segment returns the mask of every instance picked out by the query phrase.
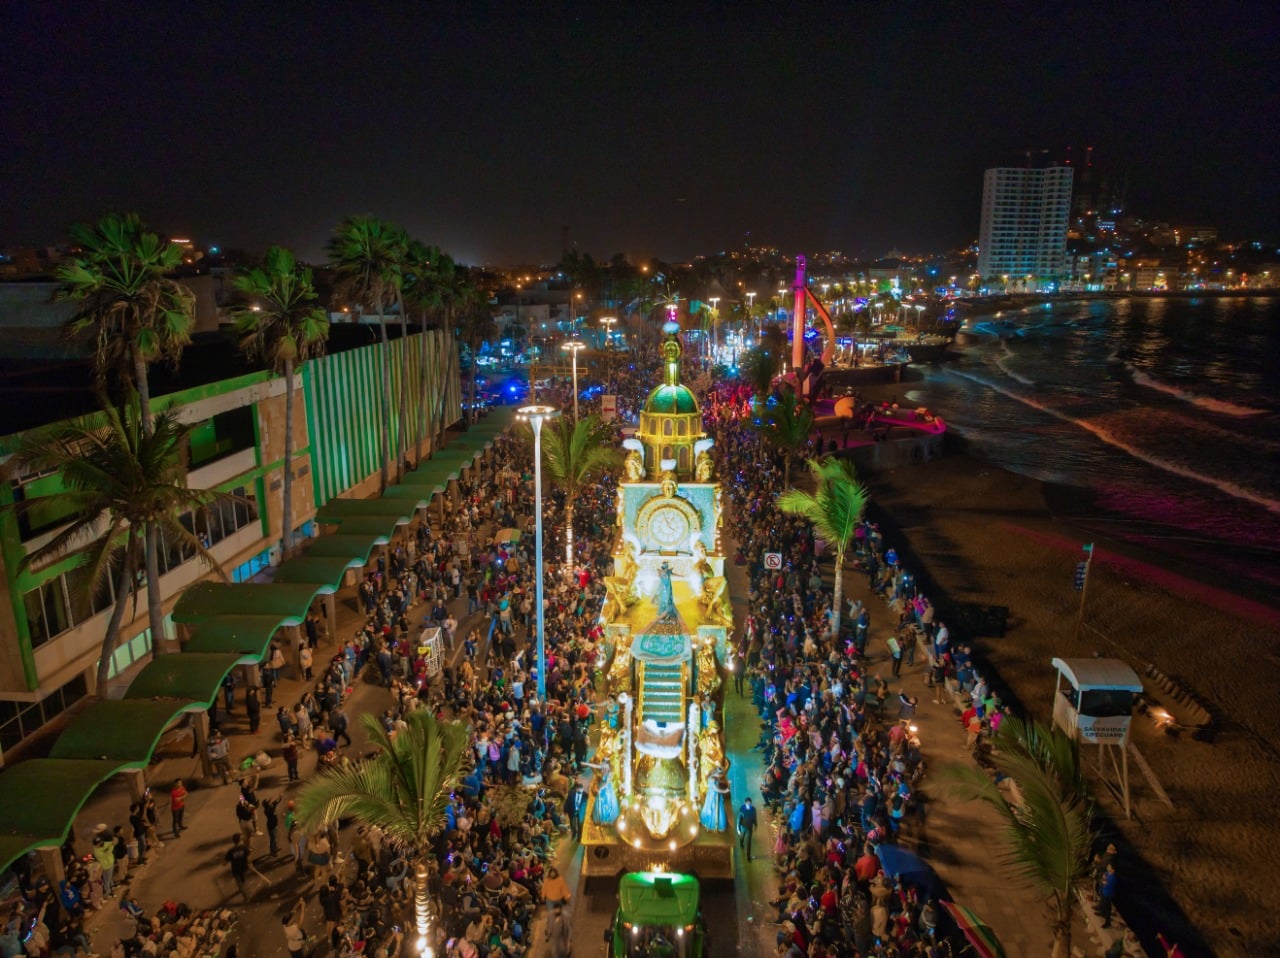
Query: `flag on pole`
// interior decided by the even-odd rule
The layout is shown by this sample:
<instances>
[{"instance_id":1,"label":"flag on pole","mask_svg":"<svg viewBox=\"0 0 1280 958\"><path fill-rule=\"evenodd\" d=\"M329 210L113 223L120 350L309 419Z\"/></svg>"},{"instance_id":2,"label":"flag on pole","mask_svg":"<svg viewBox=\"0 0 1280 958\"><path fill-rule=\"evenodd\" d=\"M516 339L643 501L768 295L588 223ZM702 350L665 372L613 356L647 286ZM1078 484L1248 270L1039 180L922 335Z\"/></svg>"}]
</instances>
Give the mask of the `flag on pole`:
<instances>
[{"instance_id":1,"label":"flag on pole","mask_svg":"<svg viewBox=\"0 0 1280 958\"><path fill-rule=\"evenodd\" d=\"M1091 542L1082 545L1082 550L1086 553L1091 554L1095 545Z\"/></svg>"}]
</instances>

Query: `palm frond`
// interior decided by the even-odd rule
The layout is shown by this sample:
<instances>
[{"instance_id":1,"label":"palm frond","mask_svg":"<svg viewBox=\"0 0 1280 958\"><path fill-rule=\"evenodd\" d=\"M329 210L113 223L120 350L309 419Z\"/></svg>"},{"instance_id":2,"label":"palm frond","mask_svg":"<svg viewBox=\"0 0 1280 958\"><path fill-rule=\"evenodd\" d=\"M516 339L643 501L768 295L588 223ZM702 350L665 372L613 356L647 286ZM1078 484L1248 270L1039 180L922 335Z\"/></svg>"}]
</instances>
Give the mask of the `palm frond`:
<instances>
[{"instance_id":1,"label":"palm frond","mask_svg":"<svg viewBox=\"0 0 1280 958\"><path fill-rule=\"evenodd\" d=\"M587 416L576 421L562 416L544 425L541 441L544 467L549 477L565 494L567 498L574 499L581 487L622 464L621 450L606 444L612 437L611 427L594 416Z\"/></svg>"},{"instance_id":2,"label":"palm frond","mask_svg":"<svg viewBox=\"0 0 1280 958\"><path fill-rule=\"evenodd\" d=\"M355 765L326 772L305 786L299 798L299 818L311 827L323 825L342 817L354 817L382 829L390 841L404 847L422 847L442 827L450 796L469 762L469 729L461 723L439 721L425 710L408 714L405 727L392 738L374 715L362 714L361 721L377 754Z\"/></svg>"},{"instance_id":3,"label":"palm frond","mask_svg":"<svg viewBox=\"0 0 1280 958\"><path fill-rule=\"evenodd\" d=\"M1058 921L1070 912L1074 890L1090 873L1090 852L1096 837L1092 822L1092 809L1073 744L1062 731L1011 718L1000 724L993 759L998 773L1017 784L1019 801L1014 805L983 770L967 766L950 766L938 772L950 792L960 799L985 801L999 813L1003 821L1004 862L1011 871L1053 901Z\"/></svg>"},{"instance_id":4,"label":"palm frond","mask_svg":"<svg viewBox=\"0 0 1280 958\"><path fill-rule=\"evenodd\" d=\"M778 495L776 502L780 511L801 516L810 522L818 534L842 554L849 544L864 513L869 497L866 487L856 478L851 463L829 455L822 460L810 459L807 464L815 485L814 493L795 489L786 490Z\"/></svg>"}]
</instances>

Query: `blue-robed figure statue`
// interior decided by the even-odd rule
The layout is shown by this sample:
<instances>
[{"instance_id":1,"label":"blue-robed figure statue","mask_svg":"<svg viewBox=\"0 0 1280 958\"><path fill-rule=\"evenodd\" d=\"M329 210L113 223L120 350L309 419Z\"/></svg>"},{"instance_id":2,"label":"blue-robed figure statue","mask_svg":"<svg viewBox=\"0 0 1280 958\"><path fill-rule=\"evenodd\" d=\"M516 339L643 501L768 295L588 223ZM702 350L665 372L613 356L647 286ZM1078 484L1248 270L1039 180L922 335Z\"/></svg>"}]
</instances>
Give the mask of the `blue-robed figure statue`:
<instances>
[{"instance_id":1,"label":"blue-robed figure statue","mask_svg":"<svg viewBox=\"0 0 1280 958\"><path fill-rule=\"evenodd\" d=\"M678 618L673 591L673 570L669 563L663 561L658 572L659 584L658 589L657 610L659 620L668 621L673 621Z\"/></svg>"}]
</instances>

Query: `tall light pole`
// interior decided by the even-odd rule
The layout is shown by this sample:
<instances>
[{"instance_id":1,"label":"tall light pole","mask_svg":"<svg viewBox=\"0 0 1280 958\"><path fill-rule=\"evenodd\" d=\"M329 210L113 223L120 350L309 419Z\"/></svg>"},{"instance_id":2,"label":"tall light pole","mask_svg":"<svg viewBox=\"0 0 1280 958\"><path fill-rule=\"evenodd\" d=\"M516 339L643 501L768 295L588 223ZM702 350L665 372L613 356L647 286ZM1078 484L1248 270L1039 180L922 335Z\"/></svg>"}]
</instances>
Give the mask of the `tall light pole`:
<instances>
[{"instance_id":1,"label":"tall light pole","mask_svg":"<svg viewBox=\"0 0 1280 958\"><path fill-rule=\"evenodd\" d=\"M537 569L536 586L536 633L537 691L539 702L545 703L546 658L544 616L543 529L541 446L540 438L542 426L545 421L560 415L560 410L548 405L528 405L517 410L518 416L531 425L534 436L535 472L535 563Z\"/></svg>"},{"instance_id":2,"label":"tall light pole","mask_svg":"<svg viewBox=\"0 0 1280 958\"><path fill-rule=\"evenodd\" d=\"M617 318L612 316L604 316L599 319L600 325L606 329L605 338L606 358L608 378L607 387L612 394L612 387L613 344L612 340L613 328L617 322Z\"/></svg>"},{"instance_id":3,"label":"tall light pole","mask_svg":"<svg viewBox=\"0 0 1280 958\"><path fill-rule=\"evenodd\" d=\"M746 296L748 304L748 325L753 311L753 303L757 293L755 292L747 292ZM758 323L758 339L763 330Z\"/></svg>"},{"instance_id":4,"label":"tall light pole","mask_svg":"<svg viewBox=\"0 0 1280 958\"><path fill-rule=\"evenodd\" d=\"M578 372L577 357L579 352L586 346L584 342L577 340L571 340L561 344L562 349L568 351L572 354L573 405L575 424L579 418Z\"/></svg>"},{"instance_id":5,"label":"tall light pole","mask_svg":"<svg viewBox=\"0 0 1280 958\"><path fill-rule=\"evenodd\" d=\"M610 345L613 327L617 322L617 318L612 316L604 316L599 319L600 324L605 330L605 337L606 349Z\"/></svg>"},{"instance_id":6,"label":"tall light pole","mask_svg":"<svg viewBox=\"0 0 1280 958\"><path fill-rule=\"evenodd\" d=\"M718 323L718 303L721 297L709 297L708 301L710 302L712 309L712 327L711 348L710 352L713 363L715 359L715 349L717 345Z\"/></svg>"}]
</instances>

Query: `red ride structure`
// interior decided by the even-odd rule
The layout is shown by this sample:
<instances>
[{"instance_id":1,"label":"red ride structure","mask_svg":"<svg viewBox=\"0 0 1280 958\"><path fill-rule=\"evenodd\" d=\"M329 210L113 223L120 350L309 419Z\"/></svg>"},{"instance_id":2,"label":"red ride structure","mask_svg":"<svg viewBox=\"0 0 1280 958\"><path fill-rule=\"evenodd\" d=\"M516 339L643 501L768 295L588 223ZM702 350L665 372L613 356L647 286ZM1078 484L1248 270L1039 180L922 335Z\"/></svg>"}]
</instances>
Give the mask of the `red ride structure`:
<instances>
[{"instance_id":1,"label":"red ride structure","mask_svg":"<svg viewBox=\"0 0 1280 958\"><path fill-rule=\"evenodd\" d=\"M792 373L796 376L797 388L801 395L808 395L810 383L814 382L818 373L832 362L836 345L834 325L828 310L809 288L806 279L806 258L799 254L796 258L796 275L793 289L794 297L792 324ZM820 363L806 365L804 332L806 325L807 311L809 307L813 308L826 327L827 339L820 358Z\"/></svg>"}]
</instances>

